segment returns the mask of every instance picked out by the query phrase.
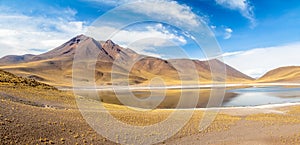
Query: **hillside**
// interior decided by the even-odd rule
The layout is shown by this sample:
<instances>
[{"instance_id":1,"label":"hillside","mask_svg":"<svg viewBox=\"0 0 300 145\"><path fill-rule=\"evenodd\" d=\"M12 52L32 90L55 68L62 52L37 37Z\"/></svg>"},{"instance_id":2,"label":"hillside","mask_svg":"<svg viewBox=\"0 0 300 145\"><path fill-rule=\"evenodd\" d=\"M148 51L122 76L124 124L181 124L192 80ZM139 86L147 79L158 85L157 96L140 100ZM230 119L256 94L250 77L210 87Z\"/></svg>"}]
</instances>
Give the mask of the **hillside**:
<instances>
[{"instance_id":1,"label":"hillside","mask_svg":"<svg viewBox=\"0 0 300 145\"><path fill-rule=\"evenodd\" d=\"M96 65L95 78L98 85L112 85L111 77L113 64L117 64L114 71L114 76L117 76L121 78L127 77L126 72L130 72L129 77L129 84L133 85L136 84L143 84L147 83L157 76L163 78L168 85L181 84L178 73L178 71L183 72L184 76L180 76L186 78L190 81L184 82L191 84L195 83L195 80L189 80L194 65L201 83L209 83L211 80L211 73L209 63L214 64L221 67L221 66L225 65L227 73L226 78L227 82L242 82L254 80L252 78L225 64L217 60L202 61L196 60L180 59L166 60L159 58L152 57L139 54L128 48L124 48L116 44L112 40L102 41L97 41L93 38L82 35L78 35L60 46L48 52L38 55L11 56L7 56L0 59L0 69L6 70L15 74L29 78L33 78L40 81L56 86L71 86L72 80L72 66L75 53L76 50L81 50L84 55L95 54L99 54ZM129 63L138 60L131 68L126 68L131 64ZM216 74L217 78L222 78L222 73ZM124 80L114 80L114 81L122 83ZM87 71L92 68L86 68L88 69L78 71ZM184 70L176 70L179 68L184 68Z\"/></svg>"},{"instance_id":2,"label":"hillside","mask_svg":"<svg viewBox=\"0 0 300 145\"><path fill-rule=\"evenodd\" d=\"M0 86L18 86L32 87L36 88L49 89L56 90L56 88L46 84L36 81L37 80L27 78L19 77L11 73L1 70L0 71Z\"/></svg>"},{"instance_id":3,"label":"hillside","mask_svg":"<svg viewBox=\"0 0 300 145\"><path fill-rule=\"evenodd\" d=\"M0 60L2 64L12 64L16 63L25 62L29 60L35 56L36 55L27 54L25 55L20 55L22 56L14 55L9 55L2 58Z\"/></svg>"},{"instance_id":4,"label":"hillside","mask_svg":"<svg viewBox=\"0 0 300 145\"><path fill-rule=\"evenodd\" d=\"M256 81L261 82L282 82L293 83L300 82L300 66L288 66L286 67L281 67L270 71L265 74L260 78Z\"/></svg>"}]
</instances>

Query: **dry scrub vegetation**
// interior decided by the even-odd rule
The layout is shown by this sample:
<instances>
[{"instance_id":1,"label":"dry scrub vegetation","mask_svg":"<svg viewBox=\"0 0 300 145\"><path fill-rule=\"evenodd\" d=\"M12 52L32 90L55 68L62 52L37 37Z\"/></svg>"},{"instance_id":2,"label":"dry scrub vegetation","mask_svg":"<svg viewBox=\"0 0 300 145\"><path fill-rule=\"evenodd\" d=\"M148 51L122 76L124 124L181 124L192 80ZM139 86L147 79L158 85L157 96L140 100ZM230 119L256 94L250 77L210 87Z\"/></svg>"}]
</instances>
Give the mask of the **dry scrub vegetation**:
<instances>
[{"instance_id":1,"label":"dry scrub vegetation","mask_svg":"<svg viewBox=\"0 0 300 145\"><path fill-rule=\"evenodd\" d=\"M39 82L33 79L23 78L24 77L19 77L11 73L4 71L0 70L0 85L3 86L25 86L37 88L44 89L48 89L57 90L56 88L46 84L42 83Z\"/></svg>"}]
</instances>

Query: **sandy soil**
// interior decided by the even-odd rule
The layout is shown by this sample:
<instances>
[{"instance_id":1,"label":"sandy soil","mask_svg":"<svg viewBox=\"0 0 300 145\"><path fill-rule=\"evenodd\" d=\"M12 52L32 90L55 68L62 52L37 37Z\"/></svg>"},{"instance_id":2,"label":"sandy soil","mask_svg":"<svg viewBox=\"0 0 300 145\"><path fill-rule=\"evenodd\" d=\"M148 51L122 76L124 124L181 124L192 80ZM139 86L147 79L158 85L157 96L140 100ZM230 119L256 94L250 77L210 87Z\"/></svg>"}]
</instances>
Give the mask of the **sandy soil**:
<instances>
[{"instance_id":1,"label":"sandy soil","mask_svg":"<svg viewBox=\"0 0 300 145\"><path fill-rule=\"evenodd\" d=\"M228 129L224 130L212 131L204 134L198 133L187 136L180 138L172 138L165 142L168 144L192 144L196 145L199 144L230 145L240 144L245 145L252 145L256 144L265 145L290 144L288 145L296 144L300 144L300 121L299 123L300 115L299 110L299 105L295 105L291 106L285 106L273 107L269 106L256 108L256 107L222 109L220 112L222 114L227 114L233 116L240 117L240 120L236 121L234 124L230 125ZM292 114L290 110L295 110Z\"/></svg>"},{"instance_id":2,"label":"sandy soil","mask_svg":"<svg viewBox=\"0 0 300 145\"><path fill-rule=\"evenodd\" d=\"M42 99L36 99L45 97L45 94L39 92L43 90L28 90L20 88L14 89L1 87L0 92L0 144L115 144L95 132L86 122L77 108L75 102L75 100L71 93L61 92L52 92L53 96ZM186 126L174 136L159 144L184 144L186 145L193 144L197 145L202 144L226 144L230 145L239 144L300 144L300 105L292 106L263 107L253 108L236 108L222 109L213 123L206 129L199 132L198 127L200 121L205 110L197 110ZM107 107L117 119L130 124L147 125L160 121L167 117L172 110L158 110L140 113L120 106L107 104ZM13 92L17 90L19 93Z\"/></svg>"}]
</instances>

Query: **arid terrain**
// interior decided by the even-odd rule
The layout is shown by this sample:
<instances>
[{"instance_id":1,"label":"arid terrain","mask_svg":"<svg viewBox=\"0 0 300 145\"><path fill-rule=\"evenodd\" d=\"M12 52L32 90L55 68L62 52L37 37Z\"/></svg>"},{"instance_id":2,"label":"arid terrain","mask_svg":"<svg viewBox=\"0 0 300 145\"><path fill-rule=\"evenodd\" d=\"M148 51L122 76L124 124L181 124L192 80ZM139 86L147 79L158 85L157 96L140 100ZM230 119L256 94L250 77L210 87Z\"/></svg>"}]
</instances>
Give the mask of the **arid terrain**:
<instances>
[{"instance_id":1,"label":"arid terrain","mask_svg":"<svg viewBox=\"0 0 300 145\"><path fill-rule=\"evenodd\" d=\"M182 83L192 84L197 83L210 83L212 78L210 64L222 70L215 70L215 77L221 81L233 82L246 82L254 79L227 65L220 61L216 60L203 61L184 59L177 59L165 60L158 58L143 55L139 54L128 48L123 48L110 40L104 41L98 41L90 37L83 35L78 35L60 46L48 52L38 55L30 55L16 56L14 55L6 56L0 59L0 69L11 72L17 75L35 79L51 85L63 87L68 87L72 86L72 66L76 50L94 54L99 54L98 57L95 69L95 78L98 85L112 85L111 75L113 74L121 77L127 77L127 73L129 73L129 85L140 85L147 84L155 77L160 77L165 80L165 83L169 85L177 85ZM194 74L199 78L199 82L197 82L189 77ZM131 64L135 64L130 69L125 67ZM93 71L90 67L83 71ZM182 72L185 76L179 76L178 72ZM115 84L119 80L113 80ZM114 64L116 69L112 70ZM226 68L226 76L224 75ZM191 69L184 69L186 68L193 68Z\"/></svg>"},{"instance_id":2,"label":"arid terrain","mask_svg":"<svg viewBox=\"0 0 300 145\"><path fill-rule=\"evenodd\" d=\"M76 51L82 49L87 52L94 54L99 54L96 62L95 71L95 80L98 85L104 86L111 85L114 81L115 85L125 80L121 79L110 80L112 75L119 76L115 78L125 78L129 73L129 85L148 85L154 77L159 77L164 80L166 85L194 84L209 84L212 80L212 69L221 69L214 72L215 81L224 81L229 84L240 83L248 84L251 83L299 83L299 66L290 66L278 68L270 71L256 80L246 75L232 67L218 60L212 60L204 61L184 59L172 59L166 60L154 57L147 56L139 54L128 48L124 48L110 40L104 41L98 41L90 37L83 35L78 35L60 46L48 52L38 55L34 55L28 54L20 56L16 55L11 55L0 58L0 69L8 71L20 76L31 78L58 87L71 87L72 85L73 62ZM195 82L194 79L196 76L190 77L192 75L197 75L199 80ZM93 71L92 68L88 68L83 71ZM132 68L127 68L129 64L133 64ZM178 75L180 71L184 75L182 76ZM113 64L115 69L113 71Z\"/></svg>"},{"instance_id":3,"label":"arid terrain","mask_svg":"<svg viewBox=\"0 0 300 145\"><path fill-rule=\"evenodd\" d=\"M300 145L300 20L300 0L159 0L0 0L0 145Z\"/></svg>"},{"instance_id":4,"label":"arid terrain","mask_svg":"<svg viewBox=\"0 0 300 145\"><path fill-rule=\"evenodd\" d=\"M288 66L286 67L282 67L272 70L268 72L257 80L259 82L285 82L296 83L300 81L300 72L299 74L300 67L298 66Z\"/></svg>"},{"instance_id":5,"label":"arid terrain","mask_svg":"<svg viewBox=\"0 0 300 145\"><path fill-rule=\"evenodd\" d=\"M0 59L0 96L1 100L0 123L0 144L116 144L101 136L86 122L78 108L75 97L72 91L63 91L56 88L67 88L72 86L73 61L76 49L87 48L86 52L99 54L95 70L96 83L101 86L108 86L112 84L111 75L127 76L123 72L129 71L129 85L143 85L148 84L154 76L163 78L167 85L179 85L180 81L177 71L173 65L185 68L194 66L202 84L209 84L212 77L209 65L225 66L227 72L225 81L230 84L242 83L250 85L256 83L298 83L299 67L284 67L273 70L256 80L217 60L202 61L196 60L179 59L165 60L158 58L141 55L129 49L123 48L111 41L97 41L92 38L83 35L79 35L55 49L40 55L6 56ZM295 104L284 106L233 107L222 108L216 118L209 127L199 132L198 127L207 109L197 109L187 124L174 136L160 143L161 144L255 144L300 144L300 105ZM178 96L181 92L173 90L168 90L166 99L157 109L150 111L137 111L126 107L109 93L102 93L103 98L99 99L115 118L125 123L141 126L154 124L163 121L175 110L166 108L174 108L179 100ZM112 71L113 63L119 59L124 63L141 57L144 57L134 65L130 71L119 65L117 71ZM144 135L140 134L136 137L139 144L145 144ZM209 98L203 98L198 103L198 107L205 106ZM224 103L236 95L233 93L227 93L224 99ZM200 95L211 94L209 90L200 90ZM223 80L221 72L216 74L217 79ZM193 80L187 80L186 84L194 84ZM188 78L190 72L186 72L184 77ZM232 88L246 87L248 86L232 86ZM168 130L173 124L164 128ZM180 110L183 112L195 110ZM113 129L108 126L105 130ZM140 91L135 94L139 96Z\"/></svg>"},{"instance_id":6,"label":"arid terrain","mask_svg":"<svg viewBox=\"0 0 300 145\"><path fill-rule=\"evenodd\" d=\"M72 93L58 90L48 85L30 79L22 78L0 70L0 95L1 99L0 130L0 144L115 144L95 132L86 122L77 108L76 102ZM198 128L199 122L203 116L204 110L199 110L195 111L193 116L186 126L182 129L174 136L161 143L162 144L258 144L300 144L300 106L294 106L268 107L255 107L233 108L222 109L212 124L206 129L199 132ZM171 110L161 110L159 109L150 111L142 112L135 111L123 106L109 104L105 104L106 108L111 111L112 115L119 120L129 124L140 125L148 125L162 121L173 111ZM104 130L110 128L103 128Z\"/></svg>"}]
</instances>

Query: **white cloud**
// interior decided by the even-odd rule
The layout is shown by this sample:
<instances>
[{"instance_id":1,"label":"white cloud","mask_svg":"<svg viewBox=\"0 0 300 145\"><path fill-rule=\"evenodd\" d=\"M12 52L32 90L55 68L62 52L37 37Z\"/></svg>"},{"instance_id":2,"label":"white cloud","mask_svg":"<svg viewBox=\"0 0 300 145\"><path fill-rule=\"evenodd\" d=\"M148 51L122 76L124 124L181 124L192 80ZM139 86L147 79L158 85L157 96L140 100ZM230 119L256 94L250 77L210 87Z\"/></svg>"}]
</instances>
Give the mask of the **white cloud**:
<instances>
[{"instance_id":1,"label":"white cloud","mask_svg":"<svg viewBox=\"0 0 300 145\"><path fill-rule=\"evenodd\" d=\"M53 16L49 17L36 15L31 15L31 16L20 13L10 11L10 9L6 8L6 11L0 11L0 48L1 52L0 57L7 55L20 55L30 53L36 54L41 52L35 51L38 49L46 51L54 48L60 45L65 42L72 37L84 32L84 23L80 21L73 20L76 13L77 12L69 8L56 10L49 8L49 12Z\"/></svg>"},{"instance_id":2,"label":"white cloud","mask_svg":"<svg viewBox=\"0 0 300 145\"><path fill-rule=\"evenodd\" d=\"M163 46L167 47L171 45L183 45L187 43L187 41L185 38L195 39L195 36L191 36L190 34L184 32L180 32L172 31L168 28L162 27L162 25L158 25L154 27L146 27L146 30L132 29L134 30L124 30L118 31L122 24L121 20L117 16L115 21L114 16L106 17L111 13L107 13L103 18L109 18L109 23L107 25L105 20L99 23L102 26L94 26L89 27L89 35L97 39L103 40L107 39L108 35L113 33L117 31L116 35L110 39L123 46L130 46L130 48L140 53L147 54L149 55L149 51L153 51L155 49L162 48ZM170 0L139 0L143 3L134 3L138 0L125 0L117 1L113 0L108 3L117 5L129 2L133 2L129 5L123 5L116 10L121 10L133 15L139 18L144 18L146 20L154 18L155 20L170 24L186 30L183 31L204 31L202 34L207 32L203 29L202 25L205 21L204 17L200 17L195 14L189 6L180 4L178 2ZM94 1L100 3L108 4L102 0L87 0L90 1ZM130 21L130 17L125 20ZM137 21L134 17L132 21ZM134 46L129 44L133 44L135 41ZM125 13L123 16L127 16Z\"/></svg>"},{"instance_id":3,"label":"white cloud","mask_svg":"<svg viewBox=\"0 0 300 145\"><path fill-rule=\"evenodd\" d=\"M253 10L253 6L251 6L249 0L215 0L217 4L221 5L222 6L233 10L237 10L246 18L250 20L252 26L253 28L256 24L256 22Z\"/></svg>"},{"instance_id":4,"label":"white cloud","mask_svg":"<svg viewBox=\"0 0 300 145\"><path fill-rule=\"evenodd\" d=\"M243 51L237 51L235 52L229 52L223 53L223 55L221 56L226 57L233 56L243 53Z\"/></svg>"},{"instance_id":5,"label":"white cloud","mask_svg":"<svg viewBox=\"0 0 300 145\"><path fill-rule=\"evenodd\" d=\"M96 2L102 4L113 6L117 6L125 3L132 2L137 2L141 0L83 0L81 1Z\"/></svg>"},{"instance_id":6,"label":"white cloud","mask_svg":"<svg viewBox=\"0 0 300 145\"><path fill-rule=\"evenodd\" d=\"M149 0L147 1L143 1L142 5L138 3L134 3L128 7L132 9L132 11L145 14L149 16L153 16L162 18L164 20L170 20L175 22L173 23L180 23L187 24L187 22L192 26L196 26L200 25L199 19L197 15L193 13L190 7L185 5L181 5L177 2L175 1L161 0Z\"/></svg>"},{"instance_id":7,"label":"white cloud","mask_svg":"<svg viewBox=\"0 0 300 145\"><path fill-rule=\"evenodd\" d=\"M229 33L232 33L234 31L230 28L226 28L225 31Z\"/></svg>"},{"instance_id":8,"label":"white cloud","mask_svg":"<svg viewBox=\"0 0 300 145\"><path fill-rule=\"evenodd\" d=\"M200 21L206 22L206 18L204 17L200 17L192 11L191 7L190 7L186 5L179 4L178 2L171 0L82 0L85 1L92 2L96 2L100 4L104 4L108 5L117 6L122 4L126 4L130 3L130 5L126 5L125 8L126 8L130 11L147 15L151 17L155 16L157 19L168 20L174 22L172 23L183 24L193 26L198 26L202 23Z\"/></svg>"},{"instance_id":9,"label":"white cloud","mask_svg":"<svg viewBox=\"0 0 300 145\"><path fill-rule=\"evenodd\" d=\"M6 7L6 10L0 12L0 47L1 52L0 57L11 54L15 54L19 55L29 53L37 54L41 52L35 51L41 49L46 51L58 46L72 37L81 33L85 33L86 27L82 21L76 21L75 16L77 12L73 9L67 8L60 9L48 8L39 15L26 15L21 12L17 13L17 12ZM187 43L186 37L196 39L188 34L178 34L178 32L172 31L168 28L163 27L163 25L147 26L145 30L121 30L111 39L122 46L127 46L134 43L134 49L138 52L145 54L150 54L154 49L176 45L183 45ZM160 17L163 21L163 19L184 25L184 26L189 28L201 24L201 19L196 14L192 12L191 8L185 5L182 5L175 1L167 0L145 0L143 5L133 4L127 7L127 10L133 12L152 17ZM99 40L106 40L105 35L106 32L113 32L119 30L108 24L107 25L96 28L92 26L88 28L89 30L96 29L95 31L99 32L97 36L89 35ZM114 0L110 1L98 0L84 0L87 1L93 1L113 5L117 5L129 2L136 2L139 0L119 0L121 1ZM151 53L153 56L158 54ZM10 51L1 51L5 49ZM147 39L152 41L144 41Z\"/></svg>"},{"instance_id":10,"label":"white cloud","mask_svg":"<svg viewBox=\"0 0 300 145\"><path fill-rule=\"evenodd\" d=\"M182 45L186 44L187 42L184 37L176 34L172 32L166 28L161 24L158 24L154 26L147 26L145 31L137 31L133 30L130 31L126 30L122 30L118 33L111 39L113 39L123 44L126 43L131 43L142 39L149 38L158 38L162 40L154 43L148 42L143 43L146 45L159 46L170 46L170 44L166 40L171 41L177 44Z\"/></svg>"},{"instance_id":11,"label":"white cloud","mask_svg":"<svg viewBox=\"0 0 300 145\"><path fill-rule=\"evenodd\" d=\"M106 26L100 27L89 27L89 31L94 32L98 32L102 33L100 34L97 33L91 36L95 38L100 40L104 40L107 39L103 34L114 32L117 32L109 39L111 39L116 43L124 47L129 47L129 48L134 50L139 53L141 53L147 55L158 57L163 57L162 54L154 53L156 51L155 50L160 48L173 46L180 45L184 45L188 42L187 41L183 35L181 35L177 34L169 29L168 29L161 24L150 25L149 23L148 27L147 25L144 30L119 30L115 28ZM150 51L154 51L154 52L148 52Z\"/></svg>"},{"instance_id":12,"label":"white cloud","mask_svg":"<svg viewBox=\"0 0 300 145\"><path fill-rule=\"evenodd\" d=\"M229 53L225 53L223 56L226 63L232 66L246 74L253 77L258 77L262 76L266 72L279 67L285 66L289 66L300 65L300 61L299 57L300 51L300 42L289 44L278 46L262 48L258 48L245 51L241 51Z\"/></svg>"},{"instance_id":13,"label":"white cloud","mask_svg":"<svg viewBox=\"0 0 300 145\"><path fill-rule=\"evenodd\" d=\"M210 29L216 29L216 26L214 25L209 26L212 28Z\"/></svg>"},{"instance_id":14,"label":"white cloud","mask_svg":"<svg viewBox=\"0 0 300 145\"><path fill-rule=\"evenodd\" d=\"M232 35L233 30L230 28L225 28L224 39L230 39Z\"/></svg>"},{"instance_id":15,"label":"white cloud","mask_svg":"<svg viewBox=\"0 0 300 145\"><path fill-rule=\"evenodd\" d=\"M247 9L247 4L246 0L216 0L217 3L221 5L223 5L229 8L234 9L239 9L243 10Z\"/></svg>"}]
</instances>

